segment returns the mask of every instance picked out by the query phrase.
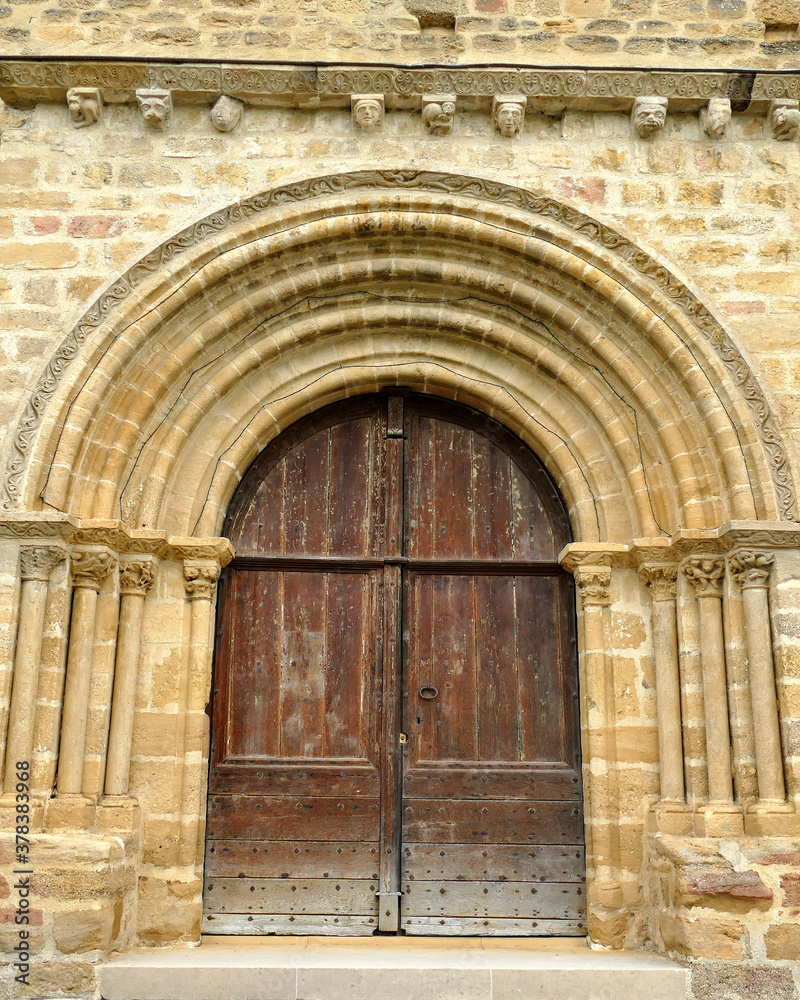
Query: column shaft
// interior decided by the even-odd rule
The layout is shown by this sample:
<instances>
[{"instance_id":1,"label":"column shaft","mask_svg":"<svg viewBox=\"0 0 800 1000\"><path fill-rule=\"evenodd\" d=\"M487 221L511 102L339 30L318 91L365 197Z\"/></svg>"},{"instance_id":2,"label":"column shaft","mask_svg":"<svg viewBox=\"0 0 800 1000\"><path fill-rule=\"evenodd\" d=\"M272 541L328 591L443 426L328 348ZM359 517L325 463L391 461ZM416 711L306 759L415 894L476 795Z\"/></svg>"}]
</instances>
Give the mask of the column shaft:
<instances>
[{"instance_id":1,"label":"column shaft","mask_svg":"<svg viewBox=\"0 0 800 1000\"><path fill-rule=\"evenodd\" d=\"M675 599L653 600L653 638L656 684L661 800L685 801L682 730L676 611Z\"/></svg>"},{"instance_id":2,"label":"column shaft","mask_svg":"<svg viewBox=\"0 0 800 1000\"><path fill-rule=\"evenodd\" d=\"M47 583L40 579L27 579L22 581L18 629L15 654L12 692L6 754L5 789L14 789L17 761L30 761L32 751L36 700L47 591Z\"/></svg>"},{"instance_id":3,"label":"column shaft","mask_svg":"<svg viewBox=\"0 0 800 1000\"><path fill-rule=\"evenodd\" d=\"M209 699L212 655L213 600L221 567L215 560L184 560L185 591L191 605L190 648L188 667L182 786L181 828L178 852L178 865L192 865L198 861L201 834L204 828L202 779L204 755L208 736L208 719L205 709Z\"/></svg>"},{"instance_id":4,"label":"column shaft","mask_svg":"<svg viewBox=\"0 0 800 1000\"><path fill-rule=\"evenodd\" d=\"M128 593L121 596L119 632L105 780L105 794L110 795L125 795L128 790L130 763L142 622L144 606L144 595Z\"/></svg>"},{"instance_id":5,"label":"column shaft","mask_svg":"<svg viewBox=\"0 0 800 1000\"><path fill-rule=\"evenodd\" d=\"M98 596L97 591L89 587L77 587L74 592L70 628L70 633L59 758L57 789L60 794L80 794L81 790L85 739L87 723L96 610Z\"/></svg>"},{"instance_id":6,"label":"column shaft","mask_svg":"<svg viewBox=\"0 0 800 1000\"><path fill-rule=\"evenodd\" d=\"M714 803L733 803L730 733L728 716L727 685L721 599L715 596L707 595L699 598L701 638L701 667L703 676L708 772L709 798Z\"/></svg>"}]
</instances>

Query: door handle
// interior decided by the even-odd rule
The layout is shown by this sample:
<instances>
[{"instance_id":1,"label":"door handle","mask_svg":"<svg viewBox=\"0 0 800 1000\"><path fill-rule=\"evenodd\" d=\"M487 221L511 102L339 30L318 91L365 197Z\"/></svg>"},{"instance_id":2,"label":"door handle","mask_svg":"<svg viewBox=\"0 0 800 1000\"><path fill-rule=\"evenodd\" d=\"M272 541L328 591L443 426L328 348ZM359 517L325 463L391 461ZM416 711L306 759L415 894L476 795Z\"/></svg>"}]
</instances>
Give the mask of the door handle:
<instances>
[{"instance_id":1,"label":"door handle","mask_svg":"<svg viewBox=\"0 0 800 1000\"><path fill-rule=\"evenodd\" d=\"M419 697L425 700L434 700L438 695L438 688L434 685L428 684L422 686L419 690Z\"/></svg>"}]
</instances>

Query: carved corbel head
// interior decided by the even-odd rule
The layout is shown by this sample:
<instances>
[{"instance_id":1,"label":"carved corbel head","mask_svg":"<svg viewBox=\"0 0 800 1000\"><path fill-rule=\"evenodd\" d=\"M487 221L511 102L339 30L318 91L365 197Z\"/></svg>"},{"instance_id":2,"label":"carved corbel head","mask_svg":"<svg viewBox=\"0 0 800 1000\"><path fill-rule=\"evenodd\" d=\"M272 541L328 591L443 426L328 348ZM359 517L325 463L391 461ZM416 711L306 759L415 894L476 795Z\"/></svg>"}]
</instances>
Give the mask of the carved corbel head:
<instances>
[{"instance_id":1,"label":"carved corbel head","mask_svg":"<svg viewBox=\"0 0 800 1000\"><path fill-rule=\"evenodd\" d=\"M800 136L800 101L782 98L771 100L769 112L769 125L774 139L781 141L797 141Z\"/></svg>"},{"instance_id":2,"label":"carved corbel head","mask_svg":"<svg viewBox=\"0 0 800 1000\"><path fill-rule=\"evenodd\" d=\"M241 120L244 106L242 102L225 95L221 95L213 106L210 113L212 124L219 132L231 132Z\"/></svg>"},{"instance_id":3,"label":"carved corbel head","mask_svg":"<svg viewBox=\"0 0 800 1000\"><path fill-rule=\"evenodd\" d=\"M635 97L632 113L632 119L633 127L641 138L651 138L665 127L668 104L667 98L654 96Z\"/></svg>"},{"instance_id":4,"label":"carved corbel head","mask_svg":"<svg viewBox=\"0 0 800 1000\"><path fill-rule=\"evenodd\" d=\"M718 138L724 135L732 115L730 99L724 98L712 98L702 113L703 124L705 132L712 138Z\"/></svg>"},{"instance_id":5,"label":"carved corbel head","mask_svg":"<svg viewBox=\"0 0 800 1000\"><path fill-rule=\"evenodd\" d=\"M82 128L92 125L99 119L102 107L102 98L98 88L82 87L68 89L66 96L69 112L72 119L74 128Z\"/></svg>"},{"instance_id":6,"label":"carved corbel head","mask_svg":"<svg viewBox=\"0 0 800 1000\"><path fill-rule=\"evenodd\" d=\"M493 102L492 117L493 123L502 136L512 138L520 134L523 130L527 98L523 96L501 95L494 98Z\"/></svg>"},{"instance_id":7,"label":"carved corbel head","mask_svg":"<svg viewBox=\"0 0 800 1000\"><path fill-rule=\"evenodd\" d=\"M448 96L423 96L422 101L422 121L428 133L432 135L446 135L450 133L454 122L455 108L455 99Z\"/></svg>"},{"instance_id":8,"label":"carved corbel head","mask_svg":"<svg viewBox=\"0 0 800 1000\"><path fill-rule=\"evenodd\" d=\"M384 116L384 94L353 94L351 98L351 109L353 124L362 131L372 131L383 124Z\"/></svg>"},{"instance_id":9,"label":"carved corbel head","mask_svg":"<svg viewBox=\"0 0 800 1000\"><path fill-rule=\"evenodd\" d=\"M169 118L172 111L172 102L171 91L160 89L140 89L135 92L144 121L152 128L162 128Z\"/></svg>"}]
</instances>

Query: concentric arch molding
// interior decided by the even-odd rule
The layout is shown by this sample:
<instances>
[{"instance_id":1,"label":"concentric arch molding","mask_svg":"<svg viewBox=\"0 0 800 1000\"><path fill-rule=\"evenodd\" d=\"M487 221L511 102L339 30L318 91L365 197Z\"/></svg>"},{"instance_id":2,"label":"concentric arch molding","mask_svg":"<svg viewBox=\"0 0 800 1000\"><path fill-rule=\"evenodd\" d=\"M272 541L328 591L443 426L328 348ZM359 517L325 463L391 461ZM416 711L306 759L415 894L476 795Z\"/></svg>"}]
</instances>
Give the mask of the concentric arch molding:
<instances>
[{"instance_id":1,"label":"concentric arch molding","mask_svg":"<svg viewBox=\"0 0 800 1000\"><path fill-rule=\"evenodd\" d=\"M39 101L63 101L69 87L98 87L105 100L134 102L136 88L168 88L180 100L208 103L223 94L246 101L271 102L292 106L311 106L322 97L330 104L347 105L352 93L383 93L388 107L403 106L425 94L447 94L455 97L488 98L505 94L521 94L541 108L629 109L634 98L652 94L669 99L671 108L695 110L716 96L730 99L735 111L762 110L775 98L797 99L800 94L800 74L792 71L705 69L657 70L605 67L592 69L490 64L463 66L426 66L293 62L284 64L205 60L153 61L108 58L44 60L22 57L0 61L0 98L10 105Z\"/></svg>"},{"instance_id":2,"label":"concentric arch molding","mask_svg":"<svg viewBox=\"0 0 800 1000\"><path fill-rule=\"evenodd\" d=\"M422 170L363 170L313 178L279 186L231 205L180 231L132 266L93 304L52 355L29 399L13 437L12 447L1 486L3 510L11 510L17 505L31 447L46 408L71 362L75 359L84 343L118 305L127 299L145 279L184 252L263 212L304 200L367 189L405 189L465 197L498 204L552 220L618 256L624 262L649 279L686 316L719 357L745 398L768 461L781 520L798 521L796 502L786 449L765 395L741 353L720 324L684 283L618 231L553 199L519 187L477 177Z\"/></svg>"}]
</instances>

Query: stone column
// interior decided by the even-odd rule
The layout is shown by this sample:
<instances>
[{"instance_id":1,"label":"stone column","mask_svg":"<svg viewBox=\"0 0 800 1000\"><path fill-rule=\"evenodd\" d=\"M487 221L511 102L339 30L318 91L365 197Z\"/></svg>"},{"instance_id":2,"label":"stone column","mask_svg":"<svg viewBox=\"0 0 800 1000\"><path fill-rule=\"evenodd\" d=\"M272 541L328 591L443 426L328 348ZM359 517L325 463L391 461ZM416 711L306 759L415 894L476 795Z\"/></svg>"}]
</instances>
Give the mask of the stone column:
<instances>
[{"instance_id":1,"label":"stone column","mask_svg":"<svg viewBox=\"0 0 800 1000\"><path fill-rule=\"evenodd\" d=\"M793 807L786 801L777 699L776 694L769 601L769 585L774 556L768 552L752 549L738 549L730 556L730 566L735 580L742 590L745 621L745 638L747 654L753 722L759 800L752 808L753 813L766 815L770 813L784 814L794 812Z\"/></svg>"},{"instance_id":2,"label":"stone column","mask_svg":"<svg viewBox=\"0 0 800 1000\"><path fill-rule=\"evenodd\" d=\"M142 632L142 622L145 597L152 587L156 570L155 560L150 556L126 556L120 564L120 616L105 783L105 795L110 796L126 796L128 788L138 669Z\"/></svg>"},{"instance_id":3,"label":"stone column","mask_svg":"<svg viewBox=\"0 0 800 1000\"><path fill-rule=\"evenodd\" d=\"M700 652L705 712L709 802L700 811L698 817L698 833L707 836L723 836L741 834L744 830L741 810L733 801L731 741L728 711L727 682L722 612L722 591L725 574L724 556L713 554L691 556L684 565L685 574L692 584L699 604L700 624Z\"/></svg>"},{"instance_id":4,"label":"stone column","mask_svg":"<svg viewBox=\"0 0 800 1000\"><path fill-rule=\"evenodd\" d=\"M48 585L53 570L65 557L65 551L53 545L24 546L20 549L21 587L18 630L16 643L8 735L6 747L5 774L5 789L13 790L16 780L16 761L30 761L32 753L37 692Z\"/></svg>"},{"instance_id":5,"label":"stone column","mask_svg":"<svg viewBox=\"0 0 800 1000\"><path fill-rule=\"evenodd\" d=\"M574 545L567 548L559 560L574 576L579 594L579 612L578 617L581 678L581 721L583 736L585 817L587 830L587 855L593 863L594 874L590 887L589 903L596 906L616 907L622 904L622 892L615 865L618 849L618 830L615 818L618 806L618 796L613 707L614 703L613 676L610 640L611 557L602 546L590 547Z\"/></svg>"},{"instance_id":6,"label":"stone column","mask_svg":"<svg viewBox=\"0 0 800 1000\"><path fill-rule=\"evenodd\" d=\"M58 796L80 795L81 791L85 740L87 724L97 603L100 587L116 565L116 556L107 548L88 547L74 550L71 556L73 593L69 643L57 780Z\"/></svg>"},{"instance_id":7,"label":"stone column","mask_svg":"<svg viewBox=\"0 0 800 1000\"><path fill-rule=\"evenodd\" d=\"M682 834L691 832L692 816L685 799L680 680L676 607L678 567L673 563L644 563L639 568L639 573L648 585L652 602L653 653L655 669L661 798L653 810L657 828L662 832Z\"/></svg>"},{"instance_id":8,"label":"stone column","mask_svg":"<svg viewBox=\"0 0 800 1000\"><path fill-rule=\"evenodd\" d=\"M217 583L221 570L219 561L212 558L186 558L184 562L185 593L191 609L190 644L185 714L186 718L183 769L180 842L178 852L178 865L194 865L198 860L202 847L200 840L204 828L202 774L203 758L208 741L208 717L205 710L209 699L213 648L213 605Z\"/></svg>"}]
</instances>

